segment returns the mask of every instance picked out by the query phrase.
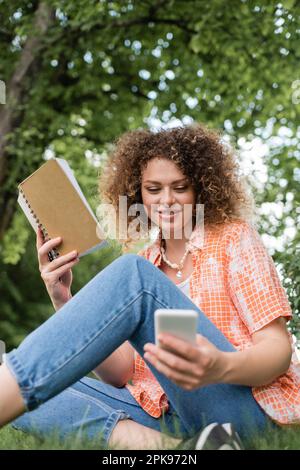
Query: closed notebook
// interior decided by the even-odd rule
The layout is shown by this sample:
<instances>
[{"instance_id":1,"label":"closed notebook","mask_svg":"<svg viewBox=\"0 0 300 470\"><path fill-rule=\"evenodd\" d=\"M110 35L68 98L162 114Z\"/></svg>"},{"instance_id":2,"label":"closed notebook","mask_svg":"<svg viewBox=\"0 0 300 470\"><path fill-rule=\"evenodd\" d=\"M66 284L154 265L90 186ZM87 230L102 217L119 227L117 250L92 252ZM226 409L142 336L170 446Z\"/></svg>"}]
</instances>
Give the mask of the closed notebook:
<instances>
[{"instance_id":1,"label":"closed notebook","mask_svg":"<svg viewBox=\"0 0 300 470\"><path fill-rule=\"evenodd\" d=\"M38 169L18 185L19 192L18 201L26 216L35 231L41 226L44 236L48 238L62 237L62 243L48 254L50 260L74 250L78 250L79 258L109 244L104 238L102 230L81 189L67 161L60 158L51 158Z\"/></svg>"}]
</instances>

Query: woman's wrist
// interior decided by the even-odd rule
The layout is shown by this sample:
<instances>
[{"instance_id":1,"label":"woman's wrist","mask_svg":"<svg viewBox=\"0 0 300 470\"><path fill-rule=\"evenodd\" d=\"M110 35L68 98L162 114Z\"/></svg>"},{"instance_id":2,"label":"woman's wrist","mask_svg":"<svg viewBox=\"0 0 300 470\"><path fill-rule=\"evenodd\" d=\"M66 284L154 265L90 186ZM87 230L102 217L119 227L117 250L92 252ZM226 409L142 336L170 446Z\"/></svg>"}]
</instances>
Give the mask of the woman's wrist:
<instances>
[{"instance_id":1,"label":"woman's wrist","mask_svg":"<svg viewBox=\"0 0 300 470\"><path fill-rule=\"evenodd\" d=\"M217 363L217 371L216 375L217 379L214 383L231 383L230 381L232 377L232 366L233 368L232 360L232 356L228 353L221 351L220 352L219 357Z\"/></svg>"},{"instance_id":2,"label":"woman's wrist","mask_svg":"<svg viewBox=\"0 0 300 470\"><path fill-rule=\"evenodd\" d=\"M52 303L55 309L55 311L57 311L65 305L72 297L71 291L68 297L65 301L56 302L53 300L52 299Z\"/></svg>"},{"instance_id":3,"label":"woman's wrist","mask_svg":"<svg viewBox=\"0 0 300 470\"><path fill-rule=\"evenodd\" d=\"M221 364L220 371L220 383L230 384L233 383L233 379L234 371L236 367L236 363L235 358L236 360L237 356L233 357L233 352L221 352L221 357L220 364Z\"/></svg>"}]
</instances>

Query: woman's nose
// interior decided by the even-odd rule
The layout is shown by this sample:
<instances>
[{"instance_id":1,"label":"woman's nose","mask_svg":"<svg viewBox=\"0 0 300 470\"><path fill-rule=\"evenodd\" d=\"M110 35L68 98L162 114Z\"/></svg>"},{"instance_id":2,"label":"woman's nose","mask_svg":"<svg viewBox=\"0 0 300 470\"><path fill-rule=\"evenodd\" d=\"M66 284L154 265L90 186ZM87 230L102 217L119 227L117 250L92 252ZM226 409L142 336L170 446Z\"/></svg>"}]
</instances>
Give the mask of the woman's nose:
<instances>
[{"instance_id":1,"label":"woman's nose","mask_svg":"<svg viewBox=\"0 0 300 470\"><path fill-rule=\"evenodd\" d=\"M170 206L171 205L175 202L174 194L171 189L167 189L162 192L160 203L163 204Z\"/></svg>"}]
</instances>

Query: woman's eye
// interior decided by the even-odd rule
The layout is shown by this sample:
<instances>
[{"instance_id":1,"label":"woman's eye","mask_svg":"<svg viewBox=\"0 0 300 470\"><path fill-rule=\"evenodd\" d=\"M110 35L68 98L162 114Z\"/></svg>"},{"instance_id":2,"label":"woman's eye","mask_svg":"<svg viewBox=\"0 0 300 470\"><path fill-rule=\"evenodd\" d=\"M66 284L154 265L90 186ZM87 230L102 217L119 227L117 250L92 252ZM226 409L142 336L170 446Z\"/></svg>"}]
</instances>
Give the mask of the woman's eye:
<instances>
[{"instance_id":1,"label":"woman's eye","mask_svg":"<svg viewBox=\"0 0 300 470\"><path fill-rule=\"evenodd\" d=\"M179 187L174 189L177 191L183 191L187 189L187 187ZM159 188L148 188L148 191L152 192L159 191Z\"/></svg>"}]
</instances>

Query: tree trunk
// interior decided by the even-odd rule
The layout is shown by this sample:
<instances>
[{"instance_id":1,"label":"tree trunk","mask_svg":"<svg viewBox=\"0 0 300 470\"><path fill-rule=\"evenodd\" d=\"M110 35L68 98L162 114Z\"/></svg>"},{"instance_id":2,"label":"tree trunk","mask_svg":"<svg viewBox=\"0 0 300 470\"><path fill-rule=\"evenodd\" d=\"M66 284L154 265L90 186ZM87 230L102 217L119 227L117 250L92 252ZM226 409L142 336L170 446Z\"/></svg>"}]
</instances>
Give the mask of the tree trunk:
<instances>
[{"instance_id":1,"label":"tree trunk","mask_svg":"<svg viewBox=\"0 0 300 470\"><path fill-rule=\"evenodd\" d=\"M40 2L35 13L32 36L28 37L11 78L6 85L7 95L6 104L1 106L0 111L0 242L11 222L16 206L16 197L14 192L12 195L11 191L5 190L5 183L7 176L8 153L6 151L9 140L14 131L22 123L22 115L21 106L28 89L28 84L32 83L33 77L33 73L36 74L40 61L39 62L44 45L44 40L50 27L54 20L54 10L45 2Z\"/></svg>"}]
</instances>

